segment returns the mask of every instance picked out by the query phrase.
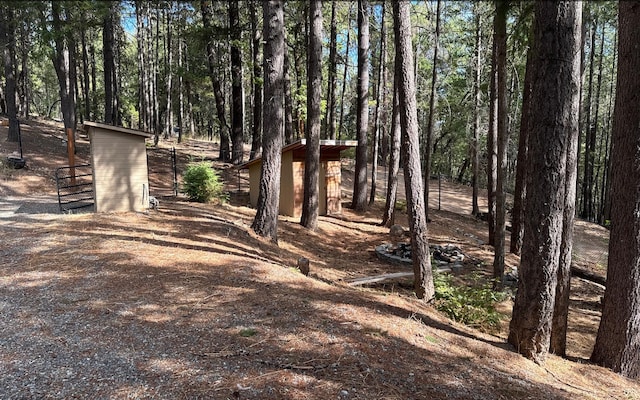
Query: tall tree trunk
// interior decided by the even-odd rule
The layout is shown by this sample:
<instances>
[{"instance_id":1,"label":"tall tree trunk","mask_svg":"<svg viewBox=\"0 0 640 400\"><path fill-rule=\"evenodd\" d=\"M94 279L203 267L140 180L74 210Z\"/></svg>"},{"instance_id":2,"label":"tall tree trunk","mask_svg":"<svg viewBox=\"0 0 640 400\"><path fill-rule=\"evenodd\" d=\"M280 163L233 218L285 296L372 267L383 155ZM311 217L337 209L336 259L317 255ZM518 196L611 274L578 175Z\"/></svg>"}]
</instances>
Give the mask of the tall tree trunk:
<instances>
[{"instance_id":1,"label":"tall tree trunk","mask_svg":"<svg viewBox=\"0 0 640 400\"><path fill-rule=\"evenodd\" d=\"M592 29L590 49L589 81L587 98L585 104L586 108L584 130L585 128L585 138L584 167L582 187L582 204L581 217L591 221L591 216L592 184L593 162L594 164L593 156L594 150L591 146L592 141L591 136L593 133L591 116L592 102L593 79L594 73L595 45L595 40L598 23L597 17L593 23Z\"/></svg>"},{"instance_id":2,"label":"tall tree trunk","mask_svg":"<svg viewBox=\"0 0 640 400\"><path fill-rule=\"evenodd\" d=\"M89 48L90 61L91 77L91 95L90 93L91 101L91 115L92 119L96 118L98 106L97 101L96 87L97 87L97 72L95 57L95 48L92 43Z\"/></svg>"},{"instance_id":3,"label":"tall tree trunk","mask_svg":"<svg viewBox=\"0 0 640 400\"><path fill-rule=\"evenodd\" d=\"M91 120L91 107L89 91L90 91L89 82L90 82L88 53L86 43L86 33L83 29L81 32L82 59L83 69L83 81L84 113L84 120Z\"/></svg>"},{"instance_id":4,"label":"tall tree trunk","mask_svg":"<svg viewBox=\"0 0 640 400\"><path fill-rule=\"evenodd\" d=\"M566 206L565 197L566 187L567 157L578 128L578 117L580 82L580 50L581 3L568 1L558 2L538 2L535 6L533 57L534 84L531 94L530 119L537 122L528 124L529 131L529 147L527 185L527 194L525 212L525 240L523 244L517 293L513 309L508 340L521 354L539 363L544 361L549 351L563 230L573 228L563 225L563 213ZM544 78L553 75L553 81Z\"/></svg>"},{"instance_id":5,"label":"tall tree trunk","mask_svg":"<svg viewBox=\"0 0 640 400\"><path fill-rule=\"evenodd\" d=\"M522 104L516 170L514 196L512 214L512 226L510 244L510 252L520 256L524 234L524 204L527 189L526 184L528 147L528 134L529 130L528 125L531 122L529 118L530 114L529 108L531 105L530 99L533 82L532 79L534 73L532 64L533 56L531 48L530 48L527 55ZM530 32L530 42L534 41Z\"/></svg>"},{"instance_id":6,"label":"tall tree trunk","mask_svg":"<svg viewBox=\"0 0 640 400\"><path fill-rule=\"evenodd\" d=\"M145 56L144 29L144 20L143 16L142 3L138 1L135 2L136 20L136 29L138 74L138 110L139 114L138 123L139 128L145 131L148 131L147 116L146 112L147 108L146 96L145 94L147 87L146 83L147 79L146 72L144 54ZM93 86L95 90L95 80Z\"/></svg>"},{"instance_id":7,"label":"tall tree trunk","mask_svg":"<svg viewBox=\"0 0 640 400\"><path fill-rule=\"evenodd\" d=\"M19 125L17 117L16 97L15 62L15 41L14 14L11 5L0 6L0 43L3 49L4 72L5 72L6 111L9 119L8 140L16 143L19 139Z\"/></svg>"},{"instance_id":8,"label":"tall tree trunk","mask_svg":"<svg viewBox=\"0 0 640 400\"><path fill-rule=\"evenodd\" d=\"M434 50L431 83L429 107L429 114L424 153L425 161L424 186L425 217L427 222L430 222L429 213L429 184L431 172L431 155L433 143L435 119L435 112L437 100L437 72L438 52L440 28L440 19L441 1L437 0L436 17L436 24L434 38Z\"/></svg>"},{"instance_id":9,"label":"tall tree trunk","mask_svg":"<svg viewBox=\"0 0 640 400\"><path fill-rule=\"evenodd\" d=\"M618 53L619 54L616 97L612 135L611 188L611 227L606 287L601 320L591 360L598 364L605 366L629 378L636 379L640 377L640 290L640 226L637 216L640 211L640 160L637 155L640 144L640 115L637 111L640 105L637 94L640 90L640 77L637 72L640 68L640 55L637 50L637 45L640 41L640 4L635 2L620 2L618 17L619 34Z\"/></svg>"},{"instance_id":10,"label":"tall tree trunk","mask_svg":"<svg viewBox=\"0 0 640 400\"><path fill-rule=\"evenodd\" d=\"M242 61L241 50L238 42L241 38L241 34L239 14L239 5L237 0L229 0L229 13L230 33L232 38L230 47L231 61L232 96L231 127L232 131L231 135L232 145L232 162L237 165L241 163L243 159L243 123L244 119L242 81Z\"/></svg>"},{"instance_id":11,"label":"tall tree trunk","mask_svg":"<svg viewBox=\"0 0 640 400\"><path fill-rule=\"evenodd\" d=\"M181 144L183 139L184 125L184 95L183 78L183 74L178 75L178 135L177 142ZM183 32L179 31L178 44L178 68L181 72L183 70L184 60L184 48L185 44L182 38L182 33Z\"/></svg>"},{"instance_id":12,"label":"tall tree trunk","mask_svg":"<svg viewBox=\"0 0 640 400\"><path fill-rule=\"evenodd\" d=\"M610 154L611 150L610 142L611 132L611 126L607 125L607 140L606 147L607 151L605 155L605 169L602 188L604 193L602 195L603 201L602 209L603 221L605 225L610 222L611 202L610 196L611 180L610 178L611 170ZM614 90L614 82L612 78L609 94L609 103L607 115L607 121L611 122L612 102ZM611 75L613 77L616 69L617 55L617 49L618 31L616 31L616 36L614 42L614 48L613 61L611 67Z\"/></svg>"},{"instance_id":13,"label":"tall tree trunk","mask_svg":"<svg viewBox=\"0 0 640 400\"><path fill-rule=\"evenodd\" d=\"M304 97L302 80L303 76L302 66L300 60L305 53L302 51L295 51L293 54L294 68L296 83L296 95L293 104L293 111L292 115L294 123L294 129L296 134L294 140L298 140L305 132L304 124L305 122L300 114L301 105L299 99ZM302 29L302 24L298 23L295 28L294 35L294 44L298 49L305 48L307 43L306 36L306 30ZM303 34L300 34L301 29Z\"/></svg>"},{"instance_id":14,"label":"tall tree trunk","mask_svg":"<svg viewBox=\"0 0 640 400\"><path fill-rule=\"evenodd\" d=\"M104 122L107 124L114 124L115 122L113 104L113 93L115 81L113 81L114 69L114 30L113 11L114 3L110 1L108 10L104 16L103 21L103 56L104 64L103 68L104 74L105 98L105 109Z\"/></svg>"},{"instance_id":15,"label":"tall tree trunk","mask_svg":"<svg viewBox=\"0 0 640 400\"><path fill-rule=\"evenodd\" d=\"M52 28L55 44L55 50L53 60L54 67L58 79L61 104L65 130L71 129L74 134L72 136L73 142L70 146L75 147L75 128L76 124L75 117L75 107L73 93L73 81L71 78L71 61L72 53L69 44L62 33L62 27L64 22L61 17L63 12L61 8L62 4L53 1L52 6Z\"/></svg>"},{"instance_id":16,"label":"tall tree trunk","mask_svg":"<svg viewBox=\"0 0 640 400\"><path fill-rule=\"evenodd\" d=\"M342 135L343 128L344 114L344 99L346 90L349 61L350 44L351 34L351 11L352 1L349 4L347 35L345 47L345 53L343 57L344 62L344 66L342 80L342 84L340 102L340 115L339 119L337 135L338 139L341 139Z\"/></svg>"},{"instance_id":17,"label":"tall tree trunk","mask_svg":"<svg viewBox=\"0 0 640 400\"><path fill-rule=\"evenodd\" d=\"M590 215L592 216L591 220L600 223L601 221L601 216L599 212L599 207L596 207L597 201L593 198L597 198L598 188L598 179L601 162L602 139L596 151L596 141L598 134L599 115L600 103L600 97L602 85L604 45L605 39L605 30L606 24L602 23L602 35L600 45L598 64L598 72L596 86L596 92L594 108L594 120L592 128L592 132L590 138L590 146L593 150L592 158L594 170L591 171L591 204ZM598 160L597 166L595 160L595 154L597 150ZM605 135L600 135L601 139Z\"/></svg>"},{"instance_id":18,"label":"tall tree trunk","mask_svg":"<svg viewBox=\"0 0 640 400\"><path fill-rule=\"evenodd\" d=\"M308 65L307 72L308 76L307 87L307 114L306 149L304 175L304 193L301 224L310 230L316 230L319 208L319 185L320 151L321 115L320 103L322 88L322 67L321 63L322 51L322 37L323 33L322 24L323 20L322 13L322 5L320 0L312 0L309 4L309 22L311 26L308 45Z\"/></svg>"},{"instance_id":19,"label":"tall tree trunk","mask_svg":"<svg viewBox=\"0 0 640 400\"><path fill-rule=\"evenodd\" d=\"M206 44L209 72L215 99L216 111L220 127L220 140L219 159L226 162L231 161L229 126L226 119L225 112L225 102L218 74L216 70L216 51L214 46L213 37ZM201 3L201 10L204 28L210 32L212 31L212 27L211 18L212 14L210 1L203 0Z\"/></svg>"},{"instance_id":20,"label":"tall tree trunk","mask_svg":"<svg viewBox=\"0 0 640 400\"><path fill-rule=\"evenodd\" d=\"M497 64L497 45L494 31L492 47L491 68L489 80L489 124L487 136L487 197L488 211L487 215L488 227L488 241L490 245L495 245L496 215L497 155L498 150L497 146L498 124L498 102L497 87L498 83Z\"/></svg>"},{"instance_id":21,"label":"tall tree trunk","mask_svg":"<svg viewBox=\"0 0 640 400\"><path fill-rule=\"evenodd\" d=\"M337 35L336 10L337 0L332 0L331 3L330 41L329 48L328 72L327 99L326 116L325 118L326 122L325 137L332 140L336 140L336 117L335 113L336 103L336 97L335 93L336 87L337 65Z\"/></svg>"},{"instance_id":22,"label":"tall tree trunk","mask_svg":"<svg viewBox=\"0 0 640 400\"><path fill-rule=\"evenodd\" d=\"M381 126L380 121L381 108L383 107L384 100L383 96L385 83L384 80L384 64L386 61L386 46L385 39L386 35L385 24L385 4L383 1L382 8L380 39L380 50L378 66L376 97L376 106L374 116L374 135L372 141L372 160L371 187L369 201L369 205L374 205L377 188L377 176L379 153L379 142Z\"/></svg>"},{"instance_id":23,"label":"tall tree trunk","mask_svg":"<svg viewBox=\"0 0 640 400\"><path fill-rule=\"evenodd\" d=\"M395 222L395 208L397 196L398 180L398 176L400 160L401 130L399 112L397 79L394 80L392 115L391 128L391 136L390 140L391 144L389 165L385 208L382 221L381 226L391 227Z\"/></svg>"},{"instance_id":24,"label":"tall tree trunk","mask_svg":"<svg viewBox=\"0 0 640 400\"><path fill-rule=\"evenodd\" d=\"M255 6L257 2L256 0L250 0L249 2L252 33L252 48L253 70L253 114L252 137L252 144L249 159L255 159L261 152L262 134L262 112L263 100L262 69L260 57L261 37L260 31L258 28L258 20Z\"/></svg>"},{"instance_id":25,"label":"tall tree trunk","mask_svg":"<svg viewBox=\"0 0 640 400\"><path fill-rule=\"evenodd\" d=\"M507 1L499 0L496 4L496 13L494 23L494 36L496 43L497 89L498 105L497 125L498 129L497 136L497 146L498 150L497 157L496 206L496 222L495 226L493 275L495 288L501 288L504 274L505 240L506 210L506 200L505 187L507 176L507 155L509 136L507 123L508 111L506 64L507 60L507 36L506 29L508 5Z\"/></svg>"},{"instance_id":26,"label":"tall tree trunk","mask_svg":"<svg viewBox=\"0 0 640 400\"><path fill-rule=\"evenodd\" d=\"M173 124L172 92L173 62L173 54L172 31L171 24L172 26L172 19L171 12L167 10L166 17L166 62L166 102L164 138L169 139L172 134ZM178 41L180 40L178 36Z\"/></svg>"},{"instance_id":27,"label":"tall tree trunk","mask_svg":"<svg viewBox=\"0 0 640 400\"><path fill-rule=\"evenodd\" d=\"M290 59L288 55L288 47L285 43L284 54L284 76L285 116L284 127L285 143L289 144L293 142L294 134L294 130L293 105L291 88L290 65Z\"/></svg>"},{"instance_id":28,"label":"tall tree trunk","mask_svg":"<svg viewBox=\"0 0 640 400\"><path fill-rule=\"evenodd\" d=\"M369 108L368 104L369 96L369 7L368 0L358 0L358 66L356 126L358 144L356 148L356 156L352 208L357 211L365 211L367 204L367 174L368 152L368 124Z\"/></svg>"},{"instance_id":29,"label":"tall tree trunk","mask_svg":"<svg viewBox=\"0 0 640 400\"><path fill-rule=\"evenodd\" d=\"M159 65L160 53L159 49L160 37L160 11L159 4L156 4L155 17L155 37L154 56L152 57L153 71L153 88L152 92L153 100L153 120L154 144L157 145L160 137L160 130L161 126L160 119L159 94Z\"/></svg>"},{"instance_id":30,"label":"tall tree trunk","mask_svg":"<svg viewBox=\"0 0 640 400\"><path fill-rule=\"evenodd\" d=\"M21 44L22 48L21 55L21 71L22 79L20 80L22 87L22 93L23 93L21 110L24 112L22 114L25 119L30 119L31 95L31 84L29 65L29 57L31 45L30 33L27 26L23 25L21 29Z\"/></svg>"},{"instance_id":31,"label":"tall tree trunk","mask_svg":"<svg viewBox=\"0 0 640 400\"><path fill-rule=\"evenodd\" d=\"M480 18L480 3L476 2L474 6L476 30L475 35L475 48L474 99L473 132L473 137L471 153L473 174L472 175L472 213L475 217L480 214L478 202L479 190L479 184L478 179L480 172L479 147L480 125L480 109L481 95L480 90L482 59L481 38L482 36Z\"/></svg>"},{"instance_id":32,"label":"tall tree trunk","mask_svg":"<svg viewBox=\"0 0 640 400\"><path fill-rule=\"evenodd\" d=\"M411 41L410 5L408 1L399 1L393 3L394 17L394 27L396 51L396 77L398 88L400 117L403 141L402 145L407 206L411 236L412 257L414 274L414 290L418 298L429 301L435 296L427 235L427 223L424 210L425 209L420 162L420 157L414 69L414 64Z\"/></svg>"},{"instance_id":33,"label":"tall tree trunk","mask_svg":"<svg viewBox=\"0 0 640 400\"><path fill-rule=\"evenodd\" d=\"M264 96L264 118L271 122L265 125L263 141L263 156L256 215L251 226L257 234L277 242L277 236L281 163L281 155L283 136L283 122L284 117L283 104L284 99L282 82L283 76L284 48L284 35L283 4L281 0L263 1L263 27L264 47L263 55L264 61L263 66L265 75Z\"/></svg>"}]
</instances>

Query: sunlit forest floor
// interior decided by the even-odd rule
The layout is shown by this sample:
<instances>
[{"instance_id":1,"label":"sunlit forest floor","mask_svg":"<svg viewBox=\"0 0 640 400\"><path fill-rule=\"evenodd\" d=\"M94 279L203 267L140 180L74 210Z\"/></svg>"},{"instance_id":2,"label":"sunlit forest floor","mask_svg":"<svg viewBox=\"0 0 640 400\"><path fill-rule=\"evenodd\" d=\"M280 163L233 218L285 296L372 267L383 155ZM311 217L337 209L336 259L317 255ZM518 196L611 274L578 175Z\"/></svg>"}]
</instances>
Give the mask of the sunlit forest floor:
<instances>
[{"instance_id":1,"label":"sunlit forest floor","mask_svg":"<svg viewBox=\"0 0 640 400\"><path fill-rule=\"evenodd\" d=\"M256 211L248 207L248 173L217 162L217 146L203 140L161 144L177 148L179 172L190 159L209 158L222 173L230 199L224 206L189 203L182 197L161 197L159 209L144 213L59 215L53 171L67 162L60 124L34 122L22 128L25 169L15 171L4 166L0 171L0 254L3 260L0 271L0 398L122 398L307 399L421 399L640 398L640 384L587 363L599 321L601 286L581 278L573 278L567 360L552 355L543 366L520 357L506 341L511 301L507 300L498 307L505 315L500 331L482 331L452 321L411 295L411 280L393 280L362 287L348 285L350 279L402 270L376 258L374 247L389 240L388 229L378 226L384 203L384 168L380 168L377 201L366 213L356 213L344 206L341 216L320 217L318 232L308 232L294 218L280 217L278 247L255 236L249 227ZM455 281L466 285L471 276L489 276L493 254L486 238L485 224L471 216L471 188L450 182L442 182L438 209L438 180L431 185L429 239L431 243L457 245L469 259ZM606 270L607 230L581 221L576 225L576 267L603 277ZM344 205L350 203L351 163L343 163ZM17 146L6 141L6 127L1 128L0 152L3 161ZM307 278L295 268L298 257L308 257L311 271ZM78 143L78 160L88 160L89 145L82 137ZM507 255L508 270L518 265L518 256ZM396 222L406 227L406 217L400 211Z\"/></svg>"}]
</instances>

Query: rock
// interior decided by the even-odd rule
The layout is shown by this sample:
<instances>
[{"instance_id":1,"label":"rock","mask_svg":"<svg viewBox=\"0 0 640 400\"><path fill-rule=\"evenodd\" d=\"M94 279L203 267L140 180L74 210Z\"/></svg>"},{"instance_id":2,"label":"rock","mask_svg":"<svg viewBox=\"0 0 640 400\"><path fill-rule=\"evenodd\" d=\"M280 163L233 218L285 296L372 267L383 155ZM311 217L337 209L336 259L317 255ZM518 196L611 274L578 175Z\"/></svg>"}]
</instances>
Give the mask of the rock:
<instances>
[{"instance_id":1,"label":"rock","mask_svg":"<svg viewBox=\"0 0 640 400\"><path fill-rule=\"evenodd\" d=\"M389 233L392 246L397 247L400 243L404 241L406 235L405 234L404 228L401 226L396 224L391 226L390 229Z\"/></svg>"},{"instance_id":2,"label":"rock","mask_svg":"<svg viewBox=\"0 0 640 400\"><path fill-rule=\"evenodd\" d=\"M297 262L297 266L302 273L306 276L308 276L310 271L310 263L308 258L304 257L300 257Z\"/></svg>"}]
</instances>

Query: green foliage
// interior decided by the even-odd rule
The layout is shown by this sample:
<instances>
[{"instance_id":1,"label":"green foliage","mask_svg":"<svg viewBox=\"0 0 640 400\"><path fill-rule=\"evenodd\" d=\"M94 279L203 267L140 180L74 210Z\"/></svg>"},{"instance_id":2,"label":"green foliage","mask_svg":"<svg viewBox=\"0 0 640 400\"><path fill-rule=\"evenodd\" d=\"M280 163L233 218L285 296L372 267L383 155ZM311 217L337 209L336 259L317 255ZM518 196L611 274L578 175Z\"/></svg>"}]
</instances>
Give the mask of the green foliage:
<instances>
[{"instance_id":1,"label":"green foliage","mask_svg":"<svg viewBox=\"0 0 640 400\"><path fill-rule=\"evenodd\" d=\"M243 337L251 337L256 335L257 334L257 330L253 328L245 328L241 330L239 334Z\"/></svg>"},{"instance_id":2,"label":"green foliage","mask_svg":"<svg viewBox=\"0 0 640 400\"><path fill-rule=\"evenodd\" d=\"M474 278L476 285L468 287L454 284L453 277L449 274L439 273L434 270L435 300L436 308L455 321L483 330L491 330L497 328L502 316L495 310L495 303L502 301L506 298L507 293L493 291L490 283L478 284L479 277Z\"/></svg>"},{"instance_id":3,"label":"green foliage","mask_svg":"<svg viewBox=\"0 0 640 400\"><path fill-rule=\"evenodd\" d=\"M214 201L225 202L227 198L223 190L223 185L217 172L211 167L209 163L202 161L203 162L193 163L188 166L183 177L183 190L191 200L204 203Z\"/></svg>"}]
</instances>

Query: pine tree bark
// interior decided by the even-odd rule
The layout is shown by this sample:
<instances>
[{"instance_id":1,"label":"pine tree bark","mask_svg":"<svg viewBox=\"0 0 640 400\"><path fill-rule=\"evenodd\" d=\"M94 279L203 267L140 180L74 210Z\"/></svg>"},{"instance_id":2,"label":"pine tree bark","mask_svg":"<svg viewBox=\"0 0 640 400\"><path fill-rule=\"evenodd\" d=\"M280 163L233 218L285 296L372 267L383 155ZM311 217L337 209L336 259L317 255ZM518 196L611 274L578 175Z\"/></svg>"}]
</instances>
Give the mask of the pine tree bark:
<instances>
[{"instance_id":1,"label":"pine tree bark","mask_svg":"<svg viewBox=\"0 0 640 400\"><path fill-rule=\"evenodd\" d=\"M344 100L346 89L347 81L347 77L349 62L350 43L351 35L351 8L352 2L350 2L349 5L347 36L345 46L345 52L343 57L344 65L342 77L342 84L340 102L340 116L338 126L337 135L338 139L342 138L344 115Z\"/></svg>"},{"instance_id":2,"label":"pine tree bark","mask_svg":"<svg viewBox=\"0 0 640 400\"><path fill-rule=\"evenodd\" d=\"M268 238L277 243L277 236L281 166L281 154L283 137L284 117L283 103L284 99L283 91L284 35L284 27L283 4L281 0L263 1L263 35L264 39L263 66L265 75L264 96L264 118L271 122L265 125L263 140L263 156L256 215L251 226L258 235Z\"/></svg>"},{"instance_id":3,"label":"pine tree bark","mask_svg":"<svg viewBox=\"0 0 640 400\"><path fill-rule=\"evenodd\" d=\"M396 51L396 77L398 88L401 127L403 140L402 148L404 165L404 171L407 205L411 235L411 242L414 277L414 290L418 298L430 301L435 295L427 235L427 227L421 171L414 68L414 64L411 40L410 5L408 1L398 1L393 3L394 17L394 27Z\"/></svg>"},{"instance_id":4,"label":"pine tree bark","mask_svg":"<svg viewBox=\"0 0 640 400\"><path fill-rule=\"evenodd\" d=\"M590 49L589 78L587 98L585 102L585 109L586 107L584 128L585 130L585 137L584 168L582 186L582 204L581 217L591 221L593 179L592 176L594 163L593 156L595 149L591 148L591 143L596 141L590 137L594 134L592 127L591 113L592 107L592 98L594 70L595 48L595 41L598 22L596 17L592 27Z\"/></svg>"},{"instance_id":5,"label":"pine tree bark","mask_svg":"<svg viewBox=\"0 0 640 400\"><path fill-rule=\"evenodd\" d=\"M358 79L357 83L356 130L358 144L356 148L356 155L353 197L351 207L357 211L364 211L367 206L367 174L368 152L368 127L369 107L368 103L369 97L369 5L368 0L358 0Z\"/></svg>"},{"instance_id":6,"label":"pine tree bark","mask_svg":"<svg viewBox=\"0 0 640 400\"><path fill-rule=\"evenodd\" d=\"M154 54L152 58L153 74L153 89L151 92L153 100L153 121L154 143L156 146L159 142L161 125L160 118L159 89L159 76L160 46L159 48L160 40L160 5L155 3L155 33Z\"/></svg>"},{"instance_id":7,"label":"pine tree bark","mask_svg":"<svg viewBox=\"0 0 640 400\"><path fill-rule=\"evenodd\" d=\"M178 135L177 142L181 144L183 139L184 125L184 98L183 75L179 73L178 78L178 121L177 120L178 128ZM185 47L185 43L182 39L182 32L179 31L178 44L178 69L183 71Z\"/></svg>"},{"instance_id":8,"label":"pine tree bark","mask_svg":"<svg viewBox=\"0 0 640 400\"><path fill-rule=\"evenodd\" d=\"M113 9L114 5L111 1L107 10L104 16L103 21L103 58L104 62L103 67L104 75L105 97L105 101L104 105L105 109L104 122L107 124L115 124L114 111L114 85L115 83L113 79L114 73L114 32Z\"/></svg>"},{"instance_id":9,"label":"pine tree bark","mask_svg":"<svg viewBox=\"0 0 640 400\"><path fill-rule=\"evenodd\" d=\"M288 55L289 52L287 44L285 44L284 53L284 74L285 112L284 132L285 138L285 144L289 144L293 142L294 134L294 126L292 93L291 88L290 65L290 59Z\"/></svg>"},{"instance_id":10,"label":"pine tree bark","mask_svg":"<svg viewBox=\"0 0 640 400\"><path fill-rule=\"evenodd\" d=\"M487 136L487 198L488 210L487 214L488 230L488 241L490 245L495 245L496 213L497 157L498 114L497 75L497 53L495 31L492 46L491 68L489 79L489 124Z\"/></svg>"},{"instance_id":11,"label":"pine tree bark","mask_svg":"<svg viewBox=\"0 0 640 400\"><path fill-rule=\"evenodd\" d=\"M633 2L620 2L618 17L619 40L618 47L619 56L612 138L611 171L611 227L606 287L601 320L591 361L607 367L629 378L636 379L640 376L640 285L640 225L637 216L640 211L640 160L637 153L640 145L640 115L637 111L640 105L637 94L640 90L640 77L637 72L640 68L640 54L637 50L637 45L640 41L640 4Z\"/></svg>"},{"instance_id":12,"label":"pine tree bark","mask_svg":"<svg viewBox=\"0 0 640 400\"><path fill-rule=\"evenodd\" d=\"M15 39L14 14L12 9L12 5L0 5L0 43L3 49L3 55L5 78L5 94L6 110L9 121L8 140L14 142L19 141L19 123L17 117L16 97L15 60Z\"/></svg>"},{"instance_id":13,"label":"pine tree bark","mask_svg":"<svg viewBox=\"0 0 640 400\"><path fill-rule=\"evenodd\" d=\"M206 44L209 73L215 98L216 112L220 127L220 139L219 160L226 162L231 161L230 140L229 126L226 119L225 108L225 101L221 86L218 73L216 70L216 50L214 46L213 37ZM212 21L211 2L203 0L200 5L204 28L210 32L209 34L212 35Z\"/></svg>"},{"instance_id":14,"label":"pine tree bark","mask_svg":"<svg viewBox=\"0 0 640 400\"><path fill-rule=\"evenodd\" d=\"M256 10L256 0L249 0L252 35L252 49L253 71L253 106L252 144L250 152L250 160L255 158L261 153L262 139L262 114L263 100L262 69L260 57L261 37L260 31L258 28L258 20Z\"/></svg>"},{"instance_id":15,"label":"pine tree bark","mask_svg":"<svg viewBox=\"0 0 640 400\"><path fill-rule=\"evenodd\" d=\"M578 129L578 118L580 79L580 49L581 3L568 1L558 2L540 2L535 5L534 37L532 62L534 74L531 96L530 118L536 122L527 125L529 130L528 187L525 211L525 235L528 239L523 242L517 294L514 305L508 341L524 356L540 363L546 358L550 347L551 328L555 302L563 229L572 229L572 226L563 226L563 215L565 208L567 161L571 140Z\"/></svg>"},{"instance_id":16,"label":"pine tree bark","mask_svg":"<svg viewBox=\"0 0 640 400\"><path fill-rule=\"evenodd\" d=\"M231 125L232 131L231 135L232 145L232 162L237 165L243 162L243 127L244 115L243 111L242 70L242 58L240 46L237 41L241 39L241 34L239 14L239 5L237 0L229 0L229 17L231 40L230 50L231 58L231 69L232 91L231 95L232 99Z\"/></svg>"},{"instance_id":17,"label":"pine tree bark","mask_svg":"<svg viewBox=\"0 0 640 400\"><path fill-rule=\"evenodd\" d=\"M611 148L610 144L611 136L611 125L610 125L612 109L612 102L614 90L614 82L612 79L609 92L609 103L607 115L607 121L609 121L607 128L607 142L605 146L607 150L605 154L605 163L604 161L605 169L602 187L603 191L602 196L603 202L601 211L604 225L610 221L611 204L610 193L611 180L610 178L611 164L610 159ZM616 30L616 36L614 42L614 48L613 61L611 65L611 76L613 76L616 70L618 33Z\"/></svg>"},{"instance_id":18,"label":"pine tree bark","mask_svg":"<svg viewBox=\"0 0 640 400\"><path fill-rule=\"evenodd\" d=\"M379 155L379 145L381 126L381 108L383 107L384 99L383 95L385 83L384 78L384 65L386 61L386 44L385 40L386 36L385 21L385 4L383 1L382 9L380 37L378 70L377 75L376 104L374 115L374 124L372 146L373 147L372 154L371 191L370 189L369 206L374 205L377 188L377 175Z\"/></svg>"},{"instance_id":19,"label":"pine tree bark","mask_svg":"<svg viewBox=\"0 0 640 400\"><path fill-rule=\"evenodd\" d=\"M71 78L71 58L73 54L70 50L70 45L65 39L63 32L63 25L67 21L62 19L63 11L62 4L53 1L52 6L52 34L54 35L55 49L53 56L53 62L58 80L62 111L65 130L70 129L75 133L76 121L75 118L75 103L73 94L74 90L73 86L74 82ZM75 149L75 134L72 137L74 141L72 145Z\"/></svg>"},{"instance_id":20,"label":"pine tree bark","mask_svg":"<svg viewBox=\"0 0 640 400\"><path fill-rule=\"evenodd\" d=\"M601 29L602 33L599 52L598 63L598 68L594 109L594 121L592 127L591 126L592 132L590 138L590 146L593 150L592 159L593 157L593 166L594 170L591 171L591 208L590 212L591 216L591 220L601 223L601 215L599 211L600 209L596 200L598 191L598 180L600 172L601 164L600 160L602 151L602 137L605 135L600 135L601 139L597 151L597 166L596 163L596 140L598 135L598 131L600 103L600 98L602 85L605 32L605 28L606 24L603 23Z\"/></svg>"},{"instance_id":21,"label":"pine tree bark","mask_svg":"<svg viewBox=\"0 0 640 400\"><path fill-rule=\"evenodd\" d=\"M86 43L86 33L83 29L81 32L81 44L83 72L83 96L84 100L83 104L84 108L84 120L91 120L91 112L90 91L89 82L90 82L88 54Z\"/></svg>"},{"instance_id":22,"label":"pine tree bark","mask_svg":"<svg viewBox=\"0 0 640 400\"><path fill-rule=\"evenodd\" d=\"M513 208L512 211L512 226L510 242L510 252L520 256L524 235L524 224L523 224L526 193L527 156L528 154L528 126L530 113L529 109L530 105L530 98L532 87L533 68L532 63L533 56L531 48L527 53L526 67L524 82L521 119L520 126L517 158ZM533 39L532 35L529 35L531 43Z\"/></svg>"},{"instance_id":23,"label":"pine tree bark","mask_svg":"<svg viewBox=\"0 0 640 400\"><path fill-rule=\"evenodd\" d=\"M138 1L135 2L136 22L137 58L138 66L138 110L139 112L138 125L143 131L148 131L147 116L146 110L147 110L146 92L147 84L146 86L147 79L144 55L145 55L144 30L144 24L142 7L143 7L142 3ZM95 80L93 87L95 90ZM94 58L92 54L92 61Z\"/></svg>"},{"instance_id":24,"label":"pine tree bark","mask_svg":"<svg viewBox=\"0 0 640 400\"><path fill-rule=\"evenodd\" d=\"M336 12L337 0L332 0L331 3L330 41L329 48L328 73L327 95L326 122L325 137L331 140L336 140L336 93L337 61L337 35Z\"/></svg>"},{"instance_id":25,"label":"pine tree bark","mask_svg":"<svg viewBox=\"0 0 640 400\"><path fill-rule=\"evenodd\" d=\"M397 198L398 178L400 159L401 135L401 130L399 112L398 95L397 80L394 78L393 100L391 124L390 150L388 176L387 182L386 201L381 226L391 227L395 222L395 207Z\"/></svg>"},{"instance_id":26,"label":"pine tree bark","mask_svg":"<svg viewBox=\"0 0 640 400\"><path fill-rule=\"evenodd\" d=\"M320 151L321 115L320 105L322 88L322 67L321 63L322 51L322 37L323 33L322 24L323 20L322 13L322 4L320 0L312 0L309 4L309 20L311 27L308 45L307 92L307 116L306 147L304 177L304 192L301 224L312 231L317 229L319 206L319 185Z\"/></svg>"},{"instance_id":27,"label":"pine tree bark","mask_svg":"<svg viewBox=\"0 0 640 400\"><path fill-rule=\"evenodd\" d=\"M472 175L472 215L476 216L480 214L478 201L479 191L479 184L478 180L480 172L479 148L480 124L480 109L481 95L480 90L482 58L481 37L482 39L480 17L480 3L476 2L474 6L476 30L475 35L475 60L474 83L474 103L473 136L471 153L473 174Z\"/></svg>"},{"instance_id":28,"label":"pine tree bark","mask_svg":"<svg viewBox=\"0 0 640 400\"><path fill-rule=\"evenodd\" d=\"M497 116L497 143L496 206L496 214L494 238L494 259L493 268L494 288L501 289L504 275L504 269L506 222L506 196L505 189L507 169L507 155L509 135L507 123L508 111L506 64L507 60L507 36L506 29L508 6L507 1L499 0L496 4L496 12L494 22L494 39L496 43L497 94L498 111Z\"/></svg>"},{"instance_id":29,"label":"pine tree bark","mask_svg":"<svg viewBox=\"0 0 640 400\"><path fill-rule=\"evenodd\" d=\"M426 137L425 151L424 155L425 161L424 186L424 194L425 214L426 222L430 221L429 214L429 184L431 172L431 159L433 143L435 119L435 112L437 100L437 72L438 52L440 28L440 19L441 1L437 0L436 15L436 24L434 38L434 50L431 83L429 106L429 113Z\"/></svg>"},{"instance_id":30,"label":"pine tree bark","mask_svg":"<svg viewBox=\"0 0 640 400\"><path fill-rule=\"evenodd\" d=\"M21 58L21 71L18 85L21 87L22 95L20 99L21 103L20 110L24 119L30 119L30 110L32 98L31 91L31 84L29 64L29 58L31 43L29 27L24 24L20 28Z\"/></svg>"},{"instance_id":31,"label":"pine tree bark","mask_svg":"<svg viewBox=\"0 0 640 400\"><path fill-rule=\"evenodd\" d=\"M173 125L172 90L173 92L173 54L172 31L172 17L170 12L166 12L166 17L166 68L166 96L164 138L167 139L172 135Z\"/></svg>"}]
</instances>

